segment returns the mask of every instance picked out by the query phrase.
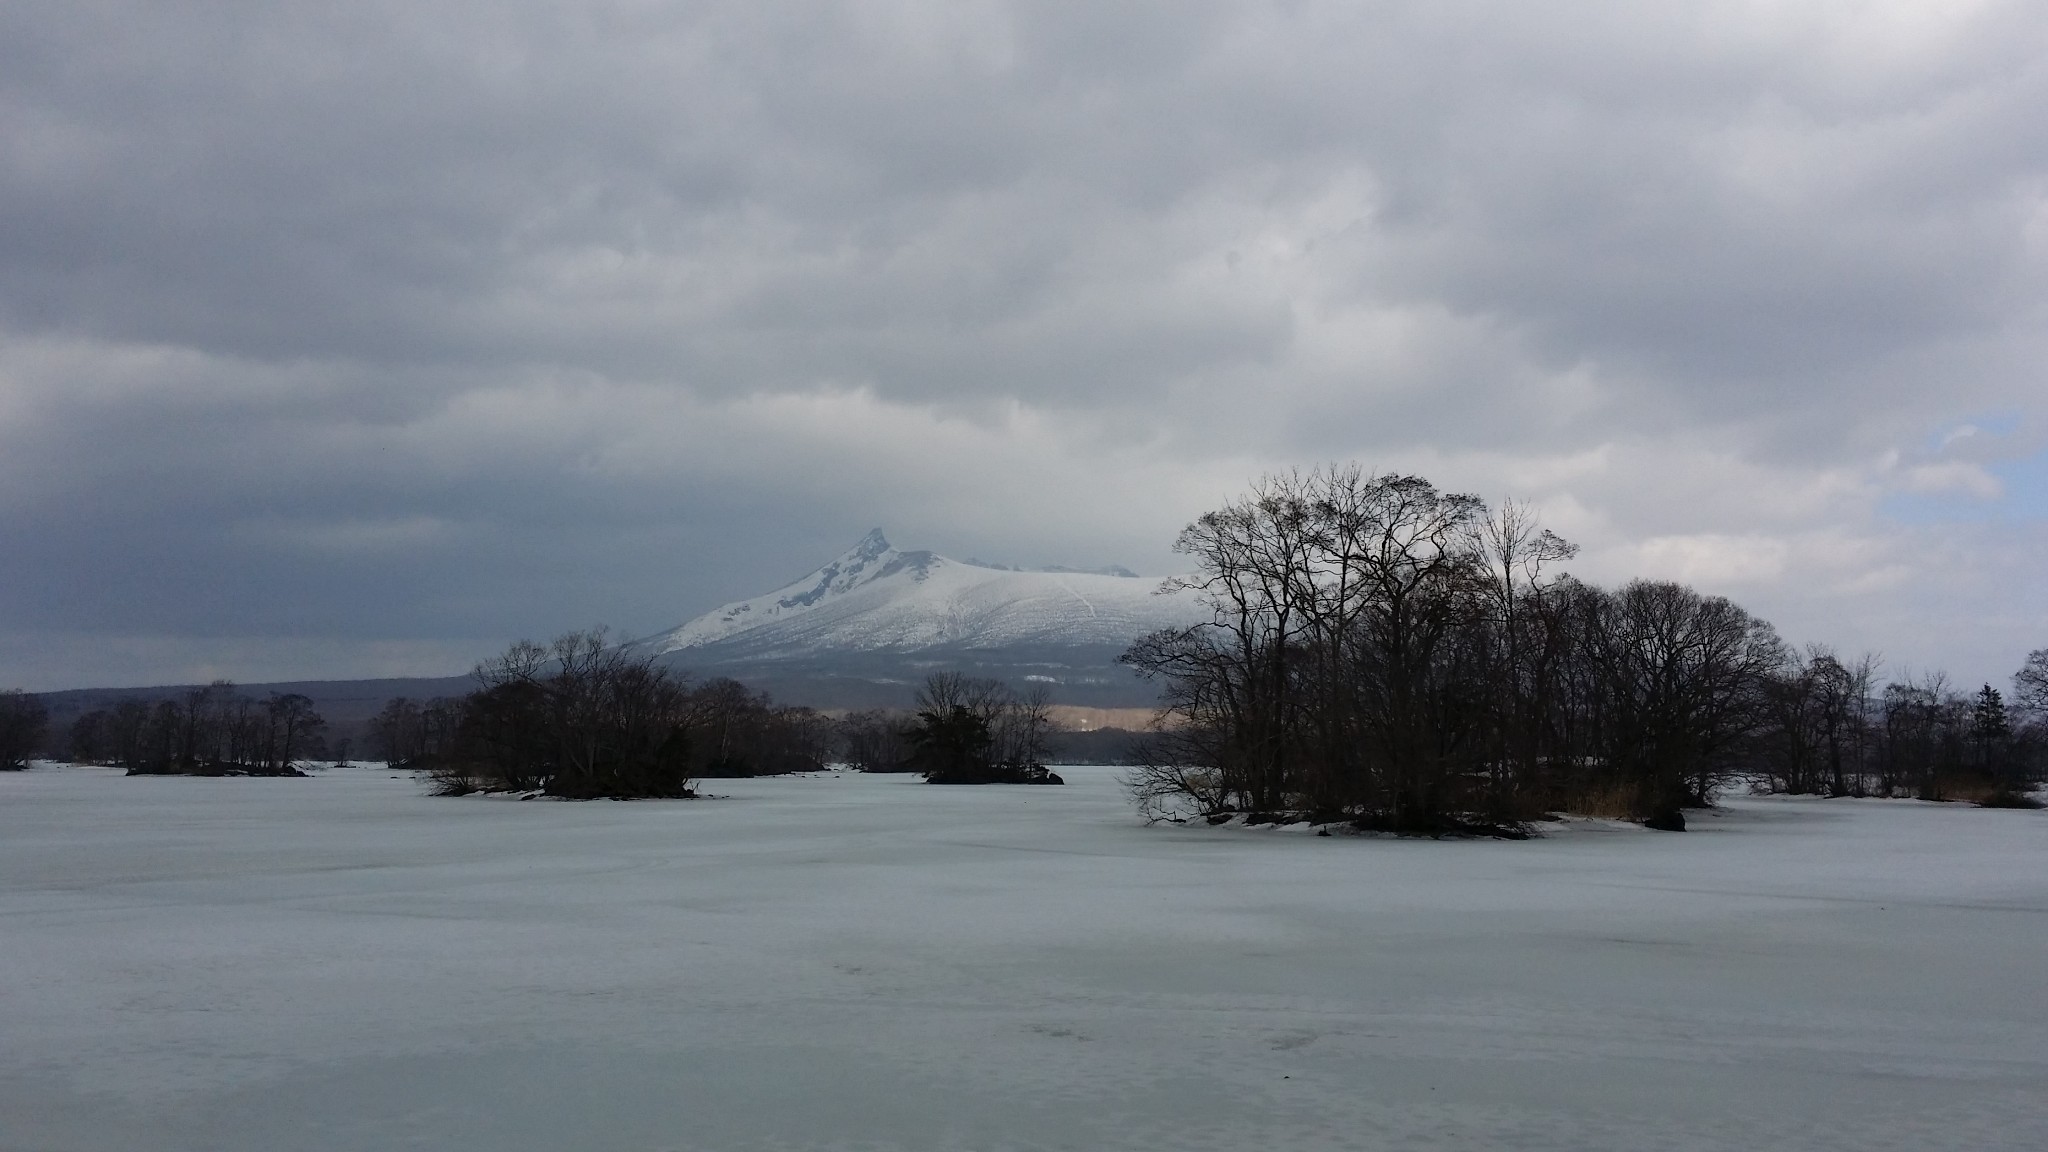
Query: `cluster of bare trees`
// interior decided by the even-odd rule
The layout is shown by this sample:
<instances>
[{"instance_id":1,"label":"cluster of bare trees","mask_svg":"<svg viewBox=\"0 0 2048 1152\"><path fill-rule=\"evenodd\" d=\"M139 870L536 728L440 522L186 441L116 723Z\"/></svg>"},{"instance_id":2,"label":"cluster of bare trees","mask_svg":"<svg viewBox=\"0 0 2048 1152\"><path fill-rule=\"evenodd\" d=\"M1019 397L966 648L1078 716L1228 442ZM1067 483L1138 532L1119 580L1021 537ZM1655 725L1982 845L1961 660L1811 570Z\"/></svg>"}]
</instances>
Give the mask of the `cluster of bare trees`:
<instances>
[{"instance_id":1,"label":"cluster of bare trees","mask_svg":"<svg viewBox=\"0 0 2048 1152\"><path fill-rule=\"evenodd\" d=\"M692 779L781 773L822 768L830 746L830 723L808 708L784 708L728 679L695 686L647 657L608 642L602 630L565 634L547 647L523 640L474 670L480 688L459 700L392 700L369 724L375 751L395 765L427 773L444 795L483 791L538 791L574 797L689 797Z\"/></svg>"},{"instance_id":2,"label":"cluster of bare trees","mask_svg":"<svg viewBox=\"0 0 2048 1152\"><path fill-rule=\"evenodd\" d=\"M1047 690L1039 684L1020 692L1003 681L949 671L931 674L918 691L913 711L871 709L847 715L838 725L841 752L847 764L858 771L920 773L934 783L1049 783L1056 779L1044 768L1055 729Z\"/></svg>"},{"instance_id":3,"label":"cluster of bare trees","mask_svg":"<svg viewBox=\"0 0 2048 1152\"><path fill-rule=\"evenodd\" d=\"M910 770L921 772L928 783L951 784L1015 783L1059 784L1065 781L1045 768L1048 740L1053 727L1046 690L1037 684L1020 694L1001 681L947 672L931 675L917 695L914 719L906 732Z\"/></svg>"},{"instance_id":4,"label":"cluster of bare trees","mask_svg":"<svg viewBox=\"0 0 2048 1152\"><path fill-rule=\"evenodd\" d=\"M704 682L690 694L701 735L702 765L694 774L701 778L725 778L772 775L821 770L832 758L837 742L836 725L822 714L807 706L777 705L766 692L754 691L734 679L720 677Z\"/></svg>"},{"instance_id":5,"label":"cluster of bare trees","mask_svg":"<svg viewBox=\"0 0 2048 1152\"><path fill-rule=\"evenodd\" d=\"M418 769L451 749L462 714L462 700L443 698L417 701L405 696L389 699L379 713L366 722L363 733L372 756L400 769Z\"/></svg>"},{"instance_id":6,"label":"cluster of bare trees","mask_svg":"<svg viewBox=\"0 0 2048 1152\"><path fill-rule=\"evenodd\" d=\"M1877 687L1875 657L1867 656L1846 663L1825 647L1815 646L1788 660L1766 685L1767 713L1756 743L1760 777L1777 791L1838 796L1912 796L1928 800L1973 799L1983 803L2020 806L2048 748L2048 649L2034 651L2014 678L2014 704L2009 709L2003 694L1988 684L1969 695L1953 690L1943 674L1909 675Z\"/></svg>"},{"instance_id":7,"label":"cluster of bare trees","mask_svg":"<svg viewBox=\"0 0 2048 1152\"><path fill-rule=\"evenodd\" d=\"M300 762L323 754L326 723L305 695L276 693L261 701L237 692L230 682L219 681L170 698L123 700L109 708L88 712L75 719L69 731L69 757L73 762L108 764L127 768L131 775L300 775Z\"/></svg>"},{"instance_id":8,"label":"cluster of bare trees","mask_svg":"<svg viewBox=\"0 0 2048 1152\"><path fill-rule=\"evenodd\" d=\"M915 714L897 709L868 709L850 713L839 721L839 752L846 765L858 771L874 773L907 773L915 771L913 734L917 726Z\"/></svg>"},{"instance_id":9,"label":"cluster of bare trees","mask_svg":"<svg viewBox=\"0 0 2048 1152\"><path fill-rule=\"evenodd\" d=\"M975 677L952 671L931 674L917 694L914 711L870 710L850 714L839 723L840 746L846 763L858 771L920 773L931 783L1064 783L1044 767L1054 729L1048 692L1038 684L1020 692L1001 680Z\"/></svg>"},{"instance_id":10,"label":"cluster of bare trees","mask_svg":"<svg viewBox=\"0 0 2048 1152\"><path fill-rule=\"evenodd\" d=\"M1841 717L1860 671L1807 661L1800 669L1811 692L1795 701L1784 694L1788 651L1771 626L1727 600L1670 582L1639 581L1608 591L1555 571L1576 550L1512 503L1494 511L1474 495L1440 492L1423 478L1334 467L1273 477L1184 530L1175 547L1195 560L1195 573L1174 583L1194 591L1210 609L1207 621L1143 638L1124 661L1163 684L1161 736L1133 780L1141 801L1154 813L1296 812L1402 831L1515 830L1521 821L1557 809L1632 815L1660 826L1683 827L1682 807L1704 803L1721 783L1756 769L1760 736L1789 710L1801 710L1802 734L1846 739ZM1833 761L1803 748L1800 779L1833 778Z\"/></svg>"}]
</instances>

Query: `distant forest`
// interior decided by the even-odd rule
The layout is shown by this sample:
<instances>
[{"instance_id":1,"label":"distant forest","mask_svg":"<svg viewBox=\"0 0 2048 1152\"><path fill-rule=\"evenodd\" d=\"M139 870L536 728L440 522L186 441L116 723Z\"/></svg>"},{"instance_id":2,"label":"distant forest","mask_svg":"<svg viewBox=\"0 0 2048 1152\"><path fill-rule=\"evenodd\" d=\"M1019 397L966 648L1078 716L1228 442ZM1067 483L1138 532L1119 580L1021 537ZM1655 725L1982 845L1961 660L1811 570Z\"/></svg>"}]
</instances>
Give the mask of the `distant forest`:
<instances>
[{"instance_id":1,"label":"distant forest","mask_svg":"<svg viewBox=\"0 0 2048 1152\"><path fill-rule=\"evenodd\" d=\"M304 695L276 693L260 701L236 691L233 683L221 682L157 698L132 698L81 715L61 734L51 732L42 703L16 692L0 698L0 755L8 755L18 768L28 755L41 754L78 763L125 767L131 774L232 775L298 775L300 763L329 754L326 723ZM342 756L347 752L345 739L335 746Z\"/></svg>"}]
</instances>

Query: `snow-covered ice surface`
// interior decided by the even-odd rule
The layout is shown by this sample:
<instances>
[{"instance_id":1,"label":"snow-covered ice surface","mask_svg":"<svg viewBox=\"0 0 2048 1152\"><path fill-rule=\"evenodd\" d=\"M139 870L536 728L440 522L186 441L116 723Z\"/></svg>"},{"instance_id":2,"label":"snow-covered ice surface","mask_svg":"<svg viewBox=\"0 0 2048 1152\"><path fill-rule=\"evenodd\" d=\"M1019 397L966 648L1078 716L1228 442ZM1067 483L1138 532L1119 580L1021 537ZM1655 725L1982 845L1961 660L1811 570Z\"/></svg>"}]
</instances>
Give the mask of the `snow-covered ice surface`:
<instances>
[{"instance_id":1,"label":"snow-covered ice surface","mask_svg":"<svg viewBox=\"0 0 2048 1152\"><path fill-rule=\"evenodd\" d=\"M715 783L720 800L626 804L429 800L412 781L358 768L302 780L125 778L97 769L0 775L0 1150L42 1150L1179 1149L2042 1149L2048 1141L2048 813L1850 801L1738 800L1685 836L1585 827L1527 843L1440 843L1137 824L1109 769L1067 769L1068 788L929 788L905 778L837 776Z\"/></svg>"}]
</instances>

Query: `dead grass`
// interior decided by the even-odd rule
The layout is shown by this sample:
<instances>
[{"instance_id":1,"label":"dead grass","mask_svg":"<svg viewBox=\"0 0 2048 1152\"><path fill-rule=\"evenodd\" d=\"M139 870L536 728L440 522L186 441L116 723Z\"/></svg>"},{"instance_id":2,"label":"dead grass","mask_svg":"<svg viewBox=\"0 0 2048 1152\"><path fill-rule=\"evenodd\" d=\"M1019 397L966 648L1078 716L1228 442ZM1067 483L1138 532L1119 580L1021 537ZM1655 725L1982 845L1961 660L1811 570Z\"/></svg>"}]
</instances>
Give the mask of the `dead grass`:
<instances>
[{"instance_id":1,"label":"dead grass","mask_svg":"<svg viewBox=\"0 0 2048 1152\"><path fill-rule=\"evenodd\" d=\"M1974 775L1965 777L1944 777L1938 783L1938 794L1941 801L1973 804L1982 807L2027 808L2041 805L2006 781L1997 781Z\"/></svg>"},{"instance_id":2,"label":"dead grass","mask_svg":"<svg viewBox=\"0 0 2048 1152\"><path fill-rule=\"evenodd\" d=\"M1635 818L1639 810L1637 790L1631 787L1615 787L1568 796L1556 810L1575 816L1626 820Z\"/></svg>"}]
</instances>

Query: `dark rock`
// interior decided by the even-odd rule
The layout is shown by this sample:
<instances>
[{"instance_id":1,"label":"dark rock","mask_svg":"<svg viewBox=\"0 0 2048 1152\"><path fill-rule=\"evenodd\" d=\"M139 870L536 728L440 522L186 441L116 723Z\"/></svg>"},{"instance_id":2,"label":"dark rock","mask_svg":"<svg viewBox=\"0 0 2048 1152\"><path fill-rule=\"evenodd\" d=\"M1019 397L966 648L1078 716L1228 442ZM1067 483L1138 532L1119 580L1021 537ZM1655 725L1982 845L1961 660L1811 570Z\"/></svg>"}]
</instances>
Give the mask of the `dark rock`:
<instances>
[{"instance_id":1,"label":"dark rock","mask_svg":"<svg viewBox=\"0 0 2048 1152\"><path fill-rule=\"evenodd\" d=\"M1673 808L1658 813L1643 821L1645 827L1654 830L1676 832L1682 832L1686 830L1685 818L1680 810Z\"/></svg>"}]
</instances>

